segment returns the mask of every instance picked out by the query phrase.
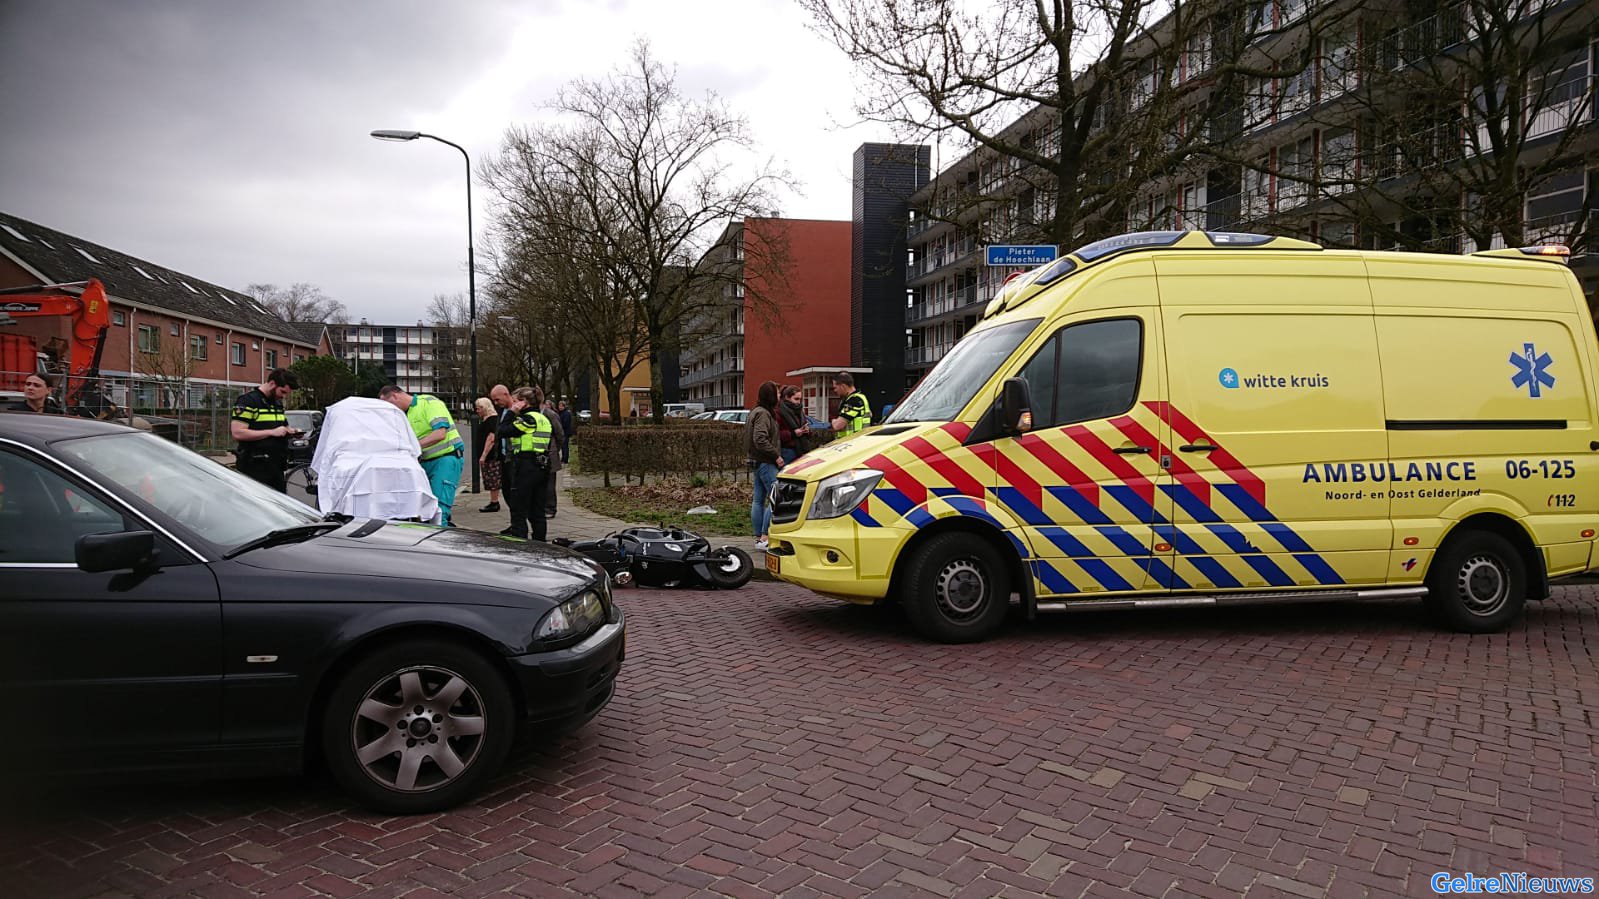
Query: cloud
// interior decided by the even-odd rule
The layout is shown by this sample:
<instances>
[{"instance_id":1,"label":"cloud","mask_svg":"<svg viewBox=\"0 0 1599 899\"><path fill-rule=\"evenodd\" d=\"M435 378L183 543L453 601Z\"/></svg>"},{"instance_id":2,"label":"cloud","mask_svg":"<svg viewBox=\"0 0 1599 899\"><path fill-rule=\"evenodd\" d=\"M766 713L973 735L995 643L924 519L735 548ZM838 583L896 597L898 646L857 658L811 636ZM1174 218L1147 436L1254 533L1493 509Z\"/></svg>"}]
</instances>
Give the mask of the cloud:
<instances>
[{"instance_id":1,"label":"cloud","mask_svg":"<svg viewBox=\"0 0 1599 899\"><path fill-rule=\"evenodd\" d=\"M414 321L434 294L465 291L465 175L458 152L435 143L387 144L367 137L376 128L421 129L461 143L479 163L496 150L505 127L533 119L563 81L599 76L625 60L637 34L647 35L660 59L679 64L680 87L692 95L714 90L749 118L763 156L791 161L808 192L787 199L784 212L803 217L848 218L850 154L858 143L883 137L828 129L850 106L848 62L804 28L799 12L785 0L702 0L690 6L623 0L605 2L486 0L455 4L407 0L271 1L4 0L0 7L0 109L8 131L0 141L0 197L6 211L225 285L310 281L367 318ZM486 224L487 196L474 184L477 232Z\"/></svg>"}]
</instances>

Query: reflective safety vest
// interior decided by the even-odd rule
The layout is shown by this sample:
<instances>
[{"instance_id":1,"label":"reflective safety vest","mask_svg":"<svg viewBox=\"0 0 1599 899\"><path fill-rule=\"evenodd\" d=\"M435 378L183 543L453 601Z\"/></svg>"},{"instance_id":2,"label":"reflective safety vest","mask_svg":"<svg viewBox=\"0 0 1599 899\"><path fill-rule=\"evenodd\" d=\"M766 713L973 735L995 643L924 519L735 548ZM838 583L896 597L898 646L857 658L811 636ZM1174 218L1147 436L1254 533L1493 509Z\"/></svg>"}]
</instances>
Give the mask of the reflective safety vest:
<instances>
[{"instance_id":1,"label":"reflective safety vest","mask_svg":"<svg viewBox=\"0 0 1599 899\"><path fill-rule=\"evenodd\" d=\"M425 449L421 456L421 461L429 461L464 449L464 444L455 426L453 417L443 402L430 395L419 394L414 396L407 413L407 418L419 440L427 436L442 425L446 431L445 439Z\"/></svg>"},{"instance_id":2,"label":"reflective safety vest","mask_svg":"<svg viewBox=\"0 0 1599 899\"><path fill-rule=\"evenodd\" d=\"M507 441L510 453L516 455L531 453L537 454L548 452L553 431L552 427L546 416L535 410L527 409L513 420L518 433Z\"/></svg>"},{"instance_id":3,"label":"reflective safety vest","mask_svg":"<svg viewBox=\"0 0 1599 899\"><path fill-rule=\"evenodd\" d=\"M850 435L860 432L871 425L871 412L869 402L863 393L857 391L844 398L840 405L839 416L845 419L844 435Z\"/></svg>"},{"instance_id":4,"label":"reflective safety vest","mask_svg":"<svg viewBox=\"0 0 1599 899\"><path fill-rule=\"evenodd\" d=\"M271 430L288 424L283 405L267 399L258 387L246 392L238 397L232 409L232 420L243 422L249 430ZM264 452L282 456L287 456L288 442L287 437L270 437L254 441L239 443L239 455L243 456L246 450L256 453Z\"/></svg>"}]
</instances>

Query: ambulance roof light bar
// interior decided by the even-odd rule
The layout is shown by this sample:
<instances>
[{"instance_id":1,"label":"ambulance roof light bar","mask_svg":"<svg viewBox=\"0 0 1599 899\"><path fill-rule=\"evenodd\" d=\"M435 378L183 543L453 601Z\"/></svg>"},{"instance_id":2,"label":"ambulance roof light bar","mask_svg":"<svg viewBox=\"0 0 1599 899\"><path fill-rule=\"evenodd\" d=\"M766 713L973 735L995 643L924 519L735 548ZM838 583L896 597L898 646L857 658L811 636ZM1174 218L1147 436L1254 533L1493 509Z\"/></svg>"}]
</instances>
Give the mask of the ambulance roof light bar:
<instances>
[{"instance_id":1,"label":"ambulance roof light bar","mask_svg":"<svg viewBox=\"0 0 1599 899\"><path fill-rule=\"evenodd\" d=\"M1497 258L1534 258L1561 264L1570 264L1571 252L1570 247L1559 244L1545 244L1474 252L1473 256Z\"/></svg>"}]
</instances>

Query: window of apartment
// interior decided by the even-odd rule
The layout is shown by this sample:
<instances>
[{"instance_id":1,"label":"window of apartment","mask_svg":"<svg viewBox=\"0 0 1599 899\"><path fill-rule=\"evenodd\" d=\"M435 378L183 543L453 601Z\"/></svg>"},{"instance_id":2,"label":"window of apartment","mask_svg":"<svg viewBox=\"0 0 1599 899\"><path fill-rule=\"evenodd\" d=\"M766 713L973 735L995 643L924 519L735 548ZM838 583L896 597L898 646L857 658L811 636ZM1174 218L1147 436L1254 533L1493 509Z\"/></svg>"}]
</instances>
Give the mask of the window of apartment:
<instances>
[{"instance_id":1,"label":"window of apartment","mask_svg":"<svg viewBox=\"0 0 1599 899\"><path fill-rule=\"evenodd\" d=\"M1552 60L1538 77L1532 78L1526 99L1526 108L1531 118L1526 132L1530 139L1557 133L1592 118L1592 103L1590 102L1589 49L1585 48Z\"/></svg>"},{"instance_id":2,"label":"window of apartment","mask_svg":"<svg viewBox=\"0 0 1599 899\"><path fill-rule=\"evenodd\" d=\"M1245 217L1255 218L1267 215L1271 210L1271 185L1270 170L1271 160L1269 154L1258 158L1251 167L1245 169L1242 176L1241 194L1242 198L1242 212Z\"/></svg>"},{"instance_id":3,"label":"window of apartment","mask_svg":"<svg viewBox=\"0 0 1599 899\"><path fill-rule=\"evenodd\" d=\"M241 342L233 342L230 348L230 358L231 364L242 367L245 363L245 345Z\"/></svg>"},{"instance_id":4,"label":"window of apartment","mask_svg":"<svg viewBox=\"0 0 1599 899\"><path fill-rule=\"evenodd\" d=\"M190 355L191 359L203 361L208 359L208 341L206 336L202 335L190 336L189 342L190 346Z\"/></svg>"},{"instance_id":5,"label":"window of apartment","mask_svg":"<svg viewBox=\"0 0 1599 899\"><path fill-rule=\"evenodd\" d=\"M1273 114L1274 86L1273 80L1268 78L1250 78L1245 89L1244 105L1245 128L1256 128L1270 122Z\"/></svg>"},{"instance_id":6,"label":"window of apartment","mask_svg":"<svg viewBox=\"0 0 1599 899\"><path fill-rule=\"evenodd\" d=\"M1280 27L1284 27L1294 22L1304 15L1307 7L1307 0L1280 0L1278 22Z\"/></svg>"},{"instance_id":7,"label":"window of apartment","mask_svg":"<svg viewBox=\"0 0 1599 899\"><path fill-rule=\"evenodd\" d=\"M267 350L265 356L265 361L266 367L270 370L278 368L278 351L274 350Z\"/></svg>"},{"instance_id":8,"label":"window of apartment","mask_svg":"<svg viewBox=\"0 0 1599 899\"><path fill-rule=\"evenodd\" d=\"M1546 179L1529 191L1526 200L1525 218L1530 229L1574 223L1581 213L1584 203L1586 175L1582 169L1573 169L1558 173Z\"/></svg>"},{"instance_id":9,"label":"window of apartment","mask_svg":"<svg viewBox=\"0 0 1599 899\"><path fill-rule=\"evenodd\" d=\"M125 312L118 310L113 310L112 317L113 324L116 326L121 327L126 325L126 321Z\"/></svg>"},{"instance_id":10,"label":"window of apartment","mask_svg":"<svg viewBox=\"0 0 1599 899\"><path fill-rule=\"evenodd\" d=\"M1308 138L1280 147L1278 153L1278 171L1282 177L1277 178L1276 193L1276 207L1279 211L1303 204L1309 196L1308 183L1314 172L1314 139Z\"/></svg>"},{"instance_id":11,"label":"window of apartment","mask_svg":"<svg viewBox=\"0 0 1599 899\"><path fill-rule=\"evenodd\" d=\"M1184 81L1198 77L1210 68L1211 36L1208 32L1202 32L1191 37L1186 44L1179 62L1179 78Z\"/></svg>"},{"instance_id":12,"label":"window of apartment","mask_svg":"<svg viewBox=\"0 0 1599 899\"><path fill-rule=\"evenodd\" d=\"M1358 172L1357 160L1358 152L1355 130L1349 128L1325 130L1322 136L1321 165L1321 179L1327 192L1339 193L1350 190Z\"/></svg>"},{"instance_id":13,"label":"window of apartment","mask_svg":"<svg viewBox=\"0 0 1599 899\"><path fill-rule=\"evenodd\" d=\"M1322 39L1320 99L1325 102L1359 86L1358 61L1358 41L1352 33L1341 33Z\"/></svg>"},{"instance_id":14,"label":"window of apartment","mask_svg":"<svg viewBox=\"0 0 1599 899\"><path fill-rule=\"evenodd\" d=\"M1319 224L1318 231L1318 240L1325 246L1336 248L1356 248L1356 235L1354 223L1345 222L1327 222Z\"/></svg>"},{"instance_id":15,"label":"window of apartment","mask_svg":"<svg viewBox=\"0 0 1599 899\"><path fill-rule=\"evenodd\" d=\"M1282 80L1281 85L1282 94L1279 107L1279 115L1285 118L1292 116L1309 108L1313 97L1316 73L1315 65L1311 64L1306 66L1298 72Z\"/></svg>"},{"instance_id":16,"label":"window of apartment","mask_svg":"<svg viewBox=\"0 0 1599 899\"><path fill-rule=\"evenodd\" d=\"M157 327L150 325L139 325L137 329L137 344L140 351L146 353L154 353L159 351L160 342L159 338L160 332Z\"/></svg>"}]
</instances>

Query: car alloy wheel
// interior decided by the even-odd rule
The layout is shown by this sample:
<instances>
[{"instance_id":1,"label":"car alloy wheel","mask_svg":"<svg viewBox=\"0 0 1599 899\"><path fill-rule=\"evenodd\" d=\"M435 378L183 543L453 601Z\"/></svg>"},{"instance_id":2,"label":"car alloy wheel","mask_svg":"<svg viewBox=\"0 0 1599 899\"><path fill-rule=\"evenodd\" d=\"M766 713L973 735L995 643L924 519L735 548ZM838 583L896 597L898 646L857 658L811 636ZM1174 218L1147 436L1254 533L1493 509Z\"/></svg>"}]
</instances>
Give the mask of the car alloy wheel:
<instances>
[{"instance_id":1,"label":"car alloy wheel","mask_svg":"<svg viewBox=\"0 0 1599 899\"><path fill-rule=\"evenodd\" d=\"M388 674L370 687L358 705L351 727L352 747L367 776L388 789L404 792L424 792L445 786L461 775L482 751L485 728L484 702L466 678L445 668L419 666Z\"/></svg>"}]
</instances>

